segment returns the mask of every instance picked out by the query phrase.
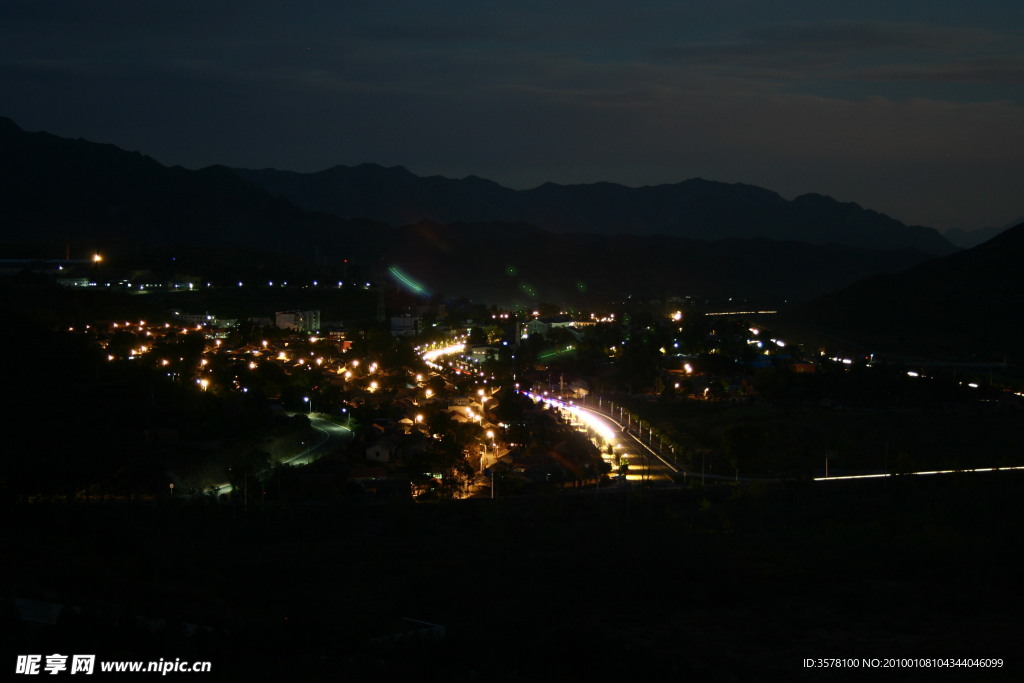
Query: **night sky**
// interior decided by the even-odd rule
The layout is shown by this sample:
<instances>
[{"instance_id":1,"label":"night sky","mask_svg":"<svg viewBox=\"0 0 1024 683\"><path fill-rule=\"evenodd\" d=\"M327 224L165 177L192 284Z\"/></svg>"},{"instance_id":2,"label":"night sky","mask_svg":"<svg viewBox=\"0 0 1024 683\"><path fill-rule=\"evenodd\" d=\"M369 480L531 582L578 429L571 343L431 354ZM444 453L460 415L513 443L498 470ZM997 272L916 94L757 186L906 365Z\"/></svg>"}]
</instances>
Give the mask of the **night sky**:
<instances>
[{"instance_id":1,"label":"night sky","mask_svg":"<svg viewBox=\"0 0 1024 683\"><path fill-rule=\"evenodd\" d=\"M308 171L366 162L405 166L419 175L484 176L510 187L606 180L632 185L676 182L692 177L765 186L788 197L815 191L938 229L1003 225L1024 215L1024 4L1019 0L857 1L719 0L715 2L590 0L445 1L115 0L1 0L0 5L0 112L26 129L107 142L193 169L213 164Z\"/></svg>"}]
</instances>

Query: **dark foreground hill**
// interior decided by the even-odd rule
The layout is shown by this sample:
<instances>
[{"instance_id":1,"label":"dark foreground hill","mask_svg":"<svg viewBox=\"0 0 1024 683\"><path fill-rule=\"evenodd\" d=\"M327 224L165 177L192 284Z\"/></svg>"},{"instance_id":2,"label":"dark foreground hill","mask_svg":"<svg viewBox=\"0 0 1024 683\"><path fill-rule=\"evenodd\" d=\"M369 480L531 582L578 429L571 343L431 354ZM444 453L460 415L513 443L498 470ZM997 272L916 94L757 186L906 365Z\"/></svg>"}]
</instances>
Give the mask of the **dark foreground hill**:
<instances>
[{"instance_id":1,"label":"dark foreground hill","mask_svg":"<svg viewBox=\"0 0 1024 683\"><path fill-rule=\"evenodd\" d=\"M1019 503L1021 472L882 480L619 493L606 490L577 495L388 506L212 504L207 505L47 504L10 506L2 535L6 547L19 549L5 561L4 627L9 654L96 653L98 660L211 660L210 680L396 681L821 681L823 674L803 662L820 658L877 659L984 658L989 661L943 673L910 662L892 680L1020 680L1019 625L1022 603L1016 562L1024 528L1007 516ZM52 626L22 621L12 597L70 607ZM445 638L423 642L388 638L406 616L443 626ZM825 676L829 680L871 679L859 670L854 676Z\"/></svg>"},{"instance_id":2,"label":"dark foreground hill","mask_svg":"<svg viewBox=\"0 0 1024 683\"><path fill-rule=\"evenodd\" d=\"M771 191L751 185L714 182L697 178L674 184L632 188L608 182L566 186L550 183L528 190L516 191L474 176L458 180L438 176L420 177L403 168L365 164L355 167L338 166L318 173L305 174L274 170L237 170L240 176L307 209L330 213L345 218L367 218L397 226L425 220L438 223L503 221L529 223L556 232L645 235L659 234L691 239L757 238L882 249L913 248L936 254L950 253L955 248L933 228L907 226L888 216L817 194L806 194L789 201Z\"/></svg>"},{"instance_id":3,"label":"dark foreground hill","mask_svg":"<svg viewBox=\"0 0 1024 683\"><path fill-rule=\"evenodd\" d=\"M1024 271L1020 266L1024 257L1024 223L972 249L927 262L901 273L875 276L836 293L821 298L794 312L794 318L857 340L897 350L974 356L992 358L1020 356L1024 322Z\"/></svg>"}]
</instances>

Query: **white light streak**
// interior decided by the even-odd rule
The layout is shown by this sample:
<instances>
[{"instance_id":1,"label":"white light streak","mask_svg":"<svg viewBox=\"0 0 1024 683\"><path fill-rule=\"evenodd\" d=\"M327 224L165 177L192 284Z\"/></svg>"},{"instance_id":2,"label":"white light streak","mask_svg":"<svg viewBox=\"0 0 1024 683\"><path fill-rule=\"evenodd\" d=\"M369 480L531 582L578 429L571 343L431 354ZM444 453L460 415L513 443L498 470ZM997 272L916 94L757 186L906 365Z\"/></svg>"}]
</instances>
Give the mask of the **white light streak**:
<instances>
[{"instance_id":1,"label":"white light streak","mask_svg":"<svg viewBox=\"0 0 1024 683\"><path fill-rule=\"evenodd\" d=\"M956 470L926 471L910 472L906 475L928 475L958 473L981 472L1003 471L1012 470L1024 470L1024 466L1015 466L1013 467L979 468ZM855 479L883 478L903 475L888 473L883 473L879 474L854 475L823 477L815 477L812 481L850 480Z\"/></svg>"}]
</instances>

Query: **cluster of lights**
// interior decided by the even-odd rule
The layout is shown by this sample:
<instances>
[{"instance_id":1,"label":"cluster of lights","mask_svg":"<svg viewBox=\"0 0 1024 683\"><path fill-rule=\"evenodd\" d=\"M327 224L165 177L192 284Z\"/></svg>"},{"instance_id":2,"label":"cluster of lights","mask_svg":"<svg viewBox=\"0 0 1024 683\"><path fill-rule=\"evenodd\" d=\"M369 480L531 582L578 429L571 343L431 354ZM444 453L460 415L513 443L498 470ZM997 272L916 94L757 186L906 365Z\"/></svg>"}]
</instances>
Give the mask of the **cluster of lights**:
<instances>
[{"instance_id":1,"label":"cluster of lights","mask_svg":"<svg viewBox=\"0 0 1024 683\"><path fill-rule=\"evenodd\" d=\"M462 354L465 350L467 346L463 343L458 343L452 345L429 351L423 353L422 358L425 362L430 363L444 356Z\"/></svg>"},{"instance_id":2,"label":"cluster of lights","mask_svg":"<svg viewBox=\"0 0 1024 683\"><path fill-rule=\"evenodd\" d=\"M777 314L779 310L753 310L749 311L736 311L714 312L706 312L705 316L729 316L752 315L766 315Z\"/></svg>"},{"instance_id":3,"label":"cluster of lights","mask_svg":"<svg viewBox=\"0 0 1024 683\"><path fill-rule=\"evenodd\" d=\"M295 351L272 349L269 341L264 339L259 342L259 348L249 350L250 358L244 362L250 371L257 369L259 363L252 357L264 354L281 362L291 363L309 370L313 366L323 366L326 359L310 350L308 358L297 355ZM425 362L449 356L448 361L461 364L458 356L466 351L468 335L458 335L445 345L439 344L424 351L419 350ZM351 360L349 364L331 367L347 380L352 379L360 364L360 360ZM424 374L415 374L415 381L423 388L426 398L434 397L434 391L423 386L425 379ZM114 324L114 328L133 328L137 326L140 332L144 330L145 320L137 323L127 322ZM212 378L199 378L193 381L206 392L213 383ZM382 370L377 362L369 362L365 367L365 374L369 375ZM223 340L217 339L207 349L207 354L222 351ZM211 361L203 357L199 359L199 372L209 373ZM377 381L370 381L365 387L370 394L381 388ZM482 404L491 398L485 389L478 389L477 393ZM132 356L150 351L151 347L144 345L137 349L131 349ZM482 424L484 415L470 411L470 418ZM487 385L487 373L481 372L465 373L479 376L480 381ZM167 367L173 359L160 359L159 365ZM311 335L307 340L313 345L322 339ZM235 379L234 386L242 391L246 391ZM201 324L195 326L195 331L202 331L205 327ZM416 422L423 422L423 415L416 415ZM113 362L117 358L111 353L107 358ZM193 328L181 328L183 332L190 332ZM165 322L164 327L170 331L171 325Z\"/></svg>"}]
</instances>

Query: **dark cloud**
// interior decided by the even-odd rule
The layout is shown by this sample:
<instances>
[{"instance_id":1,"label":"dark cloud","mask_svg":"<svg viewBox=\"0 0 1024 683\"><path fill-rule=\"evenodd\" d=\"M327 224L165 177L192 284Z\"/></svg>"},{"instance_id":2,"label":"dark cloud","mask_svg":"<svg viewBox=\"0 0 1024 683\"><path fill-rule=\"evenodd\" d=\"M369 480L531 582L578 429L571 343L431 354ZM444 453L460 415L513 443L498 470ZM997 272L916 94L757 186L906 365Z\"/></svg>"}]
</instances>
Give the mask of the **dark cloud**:
<instances>
[{"instance_id":1,"label":"dark cloud","mask_svg":"<svg viewBox=\"0 0 1024 683\"><path fill-rule=\"evenodd\" d=\"M834 1L769 3L741 0L710 3L659 1L472 2L396 0L392 3L254 0L250 2L88 0L53 2L13 0L0 7L0 110L24 127L109 142L148 153L163 162L194 167L215 164L309 170L367 161L405 165L417 172L485 176L513 186L609 180L633 184L675 182L691 176L756 183L790 195L816 190L893 214L902 220L946 226L1004 222L1021 213L1019 192L989 196L983 206L957 186L936 187L938 182L1004 187L1024 179L1008 162L1008 149L1021 149L1024 111L1021 83L1021 4L991 0L974 3L935 2L918 15L900 3L868 1L852 6Z\"/></svg>"},{"instance_id":2,"label":"dark cloud","mask_svg":"<svg viewBox=\"0 0 1024 683\"><path fill-rule=\"evenodd\" d=\"M918 66L910 65L883 66L861 71L839 74L838 77L854 80L895 81L975 82L1000 84L1017 84L1024 83L1024 57L1011 57L1004 59L975 59L964 61L938 63Z\"/></svg>"},{"instance_id":3,"label":"dark cloud","mask_svg":"<svg viewBox=\"0 0 1024 683\"><path fill-rule=\"evenodd\" d=\"M945 51L987 42L995 37L990 32L966 27L948 27L917 23L866 22L837 21L820 23L778 24L750 29L744 32L748 44L768 51L787 50L791 51L847 54L881 50L932 50Z\"/></svg>"},{"instance_id":4,"label":"dark cloud","mask_svg":"<svg viewBox=\"0 0 1024 683\"><path fill-rule=\"evenodd\" d=\"M775 24L742 30L735 38L713 42L689 43L655 48L651 53L654 59L673 62L763 68L798 67L810 73L823 66L854 63L863 60L874 62L881 60L914 61L924 59L929 60L977 49L986 49L999 42L1010 42L1009 37L990 31L968 28L885 22L843 22Z\"/></svg>"}]
</instances>

